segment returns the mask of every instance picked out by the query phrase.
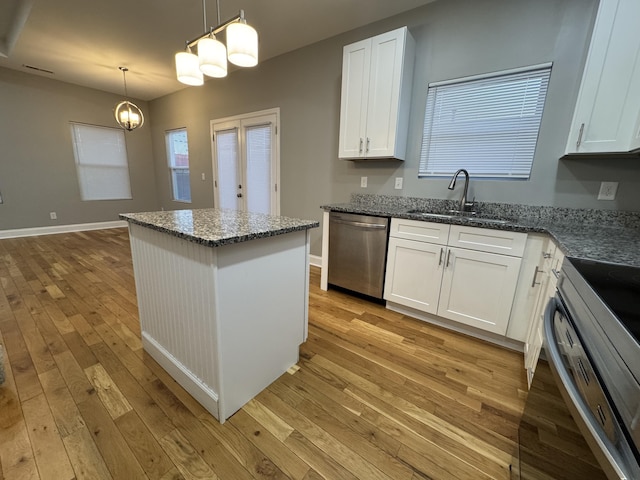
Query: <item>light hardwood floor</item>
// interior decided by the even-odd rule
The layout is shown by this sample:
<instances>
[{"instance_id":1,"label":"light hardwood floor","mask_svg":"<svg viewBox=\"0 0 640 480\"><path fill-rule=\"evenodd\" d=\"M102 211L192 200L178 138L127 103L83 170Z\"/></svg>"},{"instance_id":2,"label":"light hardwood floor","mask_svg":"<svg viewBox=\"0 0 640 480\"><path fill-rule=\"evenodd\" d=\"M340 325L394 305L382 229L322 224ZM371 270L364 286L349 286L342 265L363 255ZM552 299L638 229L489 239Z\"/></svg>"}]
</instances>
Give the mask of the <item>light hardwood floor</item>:
<instances>
[{"instance_id":1,"label":"light hardwood floor","mask_svg":"<svg viewBox=\"0 0 640 480\"><path fill-rule=\"evenodd\" d=\"M192 479L394 479L507 479L516 443L518 423L523 410L526 386L521 355L388 311L384 307L335 291L324 292L319 289L319 269L312 268L308 341L302 346L299 366L284 375L221 426L142 350L127 230L113 229L100 231L0 240L0 342L6 347L6 383L0 389L0 479Z\"/></svg>"}]
</instances>

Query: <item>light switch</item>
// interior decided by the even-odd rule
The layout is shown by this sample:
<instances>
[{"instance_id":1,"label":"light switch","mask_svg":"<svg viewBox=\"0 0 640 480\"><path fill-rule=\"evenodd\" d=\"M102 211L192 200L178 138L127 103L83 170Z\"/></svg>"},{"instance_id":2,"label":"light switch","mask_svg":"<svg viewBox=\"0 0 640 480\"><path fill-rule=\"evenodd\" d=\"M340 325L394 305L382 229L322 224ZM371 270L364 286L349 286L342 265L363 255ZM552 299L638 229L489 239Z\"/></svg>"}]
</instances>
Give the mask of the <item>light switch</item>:
<instances>
[{"instance_id":1,"label":"light switch","mask_svg":"<svg viewBox=\"0 0 640 480\"><path fill-rule=\"evenodd\" d=\"M367 186L368 181L368 177L364 176L362 177L361 178L361 188L366 188Z\"/></svg>"},{"instance_id":2,"label":"light switch","mask_svg":"<svg viewBox=\"0 0 640 480\"><path fill-rule=\"evenodd\" d=\"M205 181L205 173L202 173L201 176L202 181Z\"/></svg>"}]
</instances>

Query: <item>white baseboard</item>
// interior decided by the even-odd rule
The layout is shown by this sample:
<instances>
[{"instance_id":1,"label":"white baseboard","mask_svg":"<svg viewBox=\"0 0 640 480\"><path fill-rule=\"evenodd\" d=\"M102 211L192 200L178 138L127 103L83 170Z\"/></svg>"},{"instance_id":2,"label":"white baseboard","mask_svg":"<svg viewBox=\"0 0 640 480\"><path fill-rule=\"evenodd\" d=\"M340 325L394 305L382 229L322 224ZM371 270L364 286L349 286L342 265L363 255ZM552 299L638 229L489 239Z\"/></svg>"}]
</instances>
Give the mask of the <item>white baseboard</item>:
<instances>
[{"instance_id":1,"label":"white baseboard","mask_svg":"<svg viewBox=\"0 0 640 480\"><path fill-rule=\"evenodd\" d=\"M322 257L317 255L314 255L310 254L309 257L309 261L310 265L318 267L322 267Z\"/></svg>"},{"instance_id":2,"label":"white baseboard","mask_svg":"<svg viewBox=\"0 0 640 480\"><path fill-rule=\"evenodd\" d=\"M217 419L223 424L225 419L219 420L219 398L218 394L205 384L146 332L143 331L141 336L144 350L169 373L171 377L196 399L199 403Z\"/></svg>"},{"instance_id":3,"label":"white baseboard","mask_svg":"<svg viewBox=\"0 0 640 480\"><path fill-rule=\"evenodd\" d=\"M74 232L127 227L128 223L125 221L110 221L106 222L99 222L79 224L52 226L5 230L0 230L0 239L24 237Z\"/></svg>"}]
</instances>

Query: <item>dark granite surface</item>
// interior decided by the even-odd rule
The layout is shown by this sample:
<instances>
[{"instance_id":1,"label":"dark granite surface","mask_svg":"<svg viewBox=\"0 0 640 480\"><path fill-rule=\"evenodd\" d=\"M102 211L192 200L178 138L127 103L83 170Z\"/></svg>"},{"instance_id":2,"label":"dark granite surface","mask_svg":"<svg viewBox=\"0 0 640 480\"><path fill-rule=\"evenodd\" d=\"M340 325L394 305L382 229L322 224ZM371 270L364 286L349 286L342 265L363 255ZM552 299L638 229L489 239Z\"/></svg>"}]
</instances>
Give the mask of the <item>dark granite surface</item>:
<instances>
[{"instance_id":1,"label":"dark granite surface","mask_svg":"<svg viewBox=\"0 0 640 480\"><path fill-rule=\"evenodd\" d=\"M196 209L192 210L165 211L121 214L120 218L130 222L192 241L206 246L215 247L293 232L318 227L320 222L314 221L231 210L209 209Z\"/></svg>"},{"instance_id":2,"label":"dark granite surface","mask_svg":"<svg viewBox=\"0 0 640 480\"><path fill-rule=\"evenodd\" d=\"M553 237L567 256L631 265L640 267L640 212L623 212L615 211L487 203L478 203L477 208L478 213L475 217L463 216L430 216L409 211L418 210L444 214L457 207L456 201L377 195L354 194L350 203L326 205L322 206L323 210L382 216L404 218L442 223L463 225L512 231L547 233Z\"/></svg>"}]
</instances>

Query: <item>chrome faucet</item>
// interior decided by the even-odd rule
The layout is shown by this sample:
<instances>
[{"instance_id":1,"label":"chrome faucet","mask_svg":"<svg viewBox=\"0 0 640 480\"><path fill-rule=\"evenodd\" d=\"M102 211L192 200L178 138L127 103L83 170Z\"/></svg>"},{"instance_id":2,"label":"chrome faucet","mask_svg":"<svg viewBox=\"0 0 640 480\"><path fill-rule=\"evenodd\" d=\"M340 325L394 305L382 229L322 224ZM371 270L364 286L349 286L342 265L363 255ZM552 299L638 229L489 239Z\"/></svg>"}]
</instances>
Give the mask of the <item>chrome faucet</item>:
<instances>
[{"instance_id":1,"label":"chrome faucet","mask_svg":"<svg viewBox=\"0 0 640 480\"><path fill-rule=\"evenodd\" d=\"M467 202L467 197L469 181L469 175L466 169L459 169L453 176L450 183L448 187L449 190L453 190L455 188L457 176L461 173L463 173L465 177L465 183L464 188L460 202L458 211L461 212L471 211L474 206L474 202Z\"/></svg>"}]
</instances>

